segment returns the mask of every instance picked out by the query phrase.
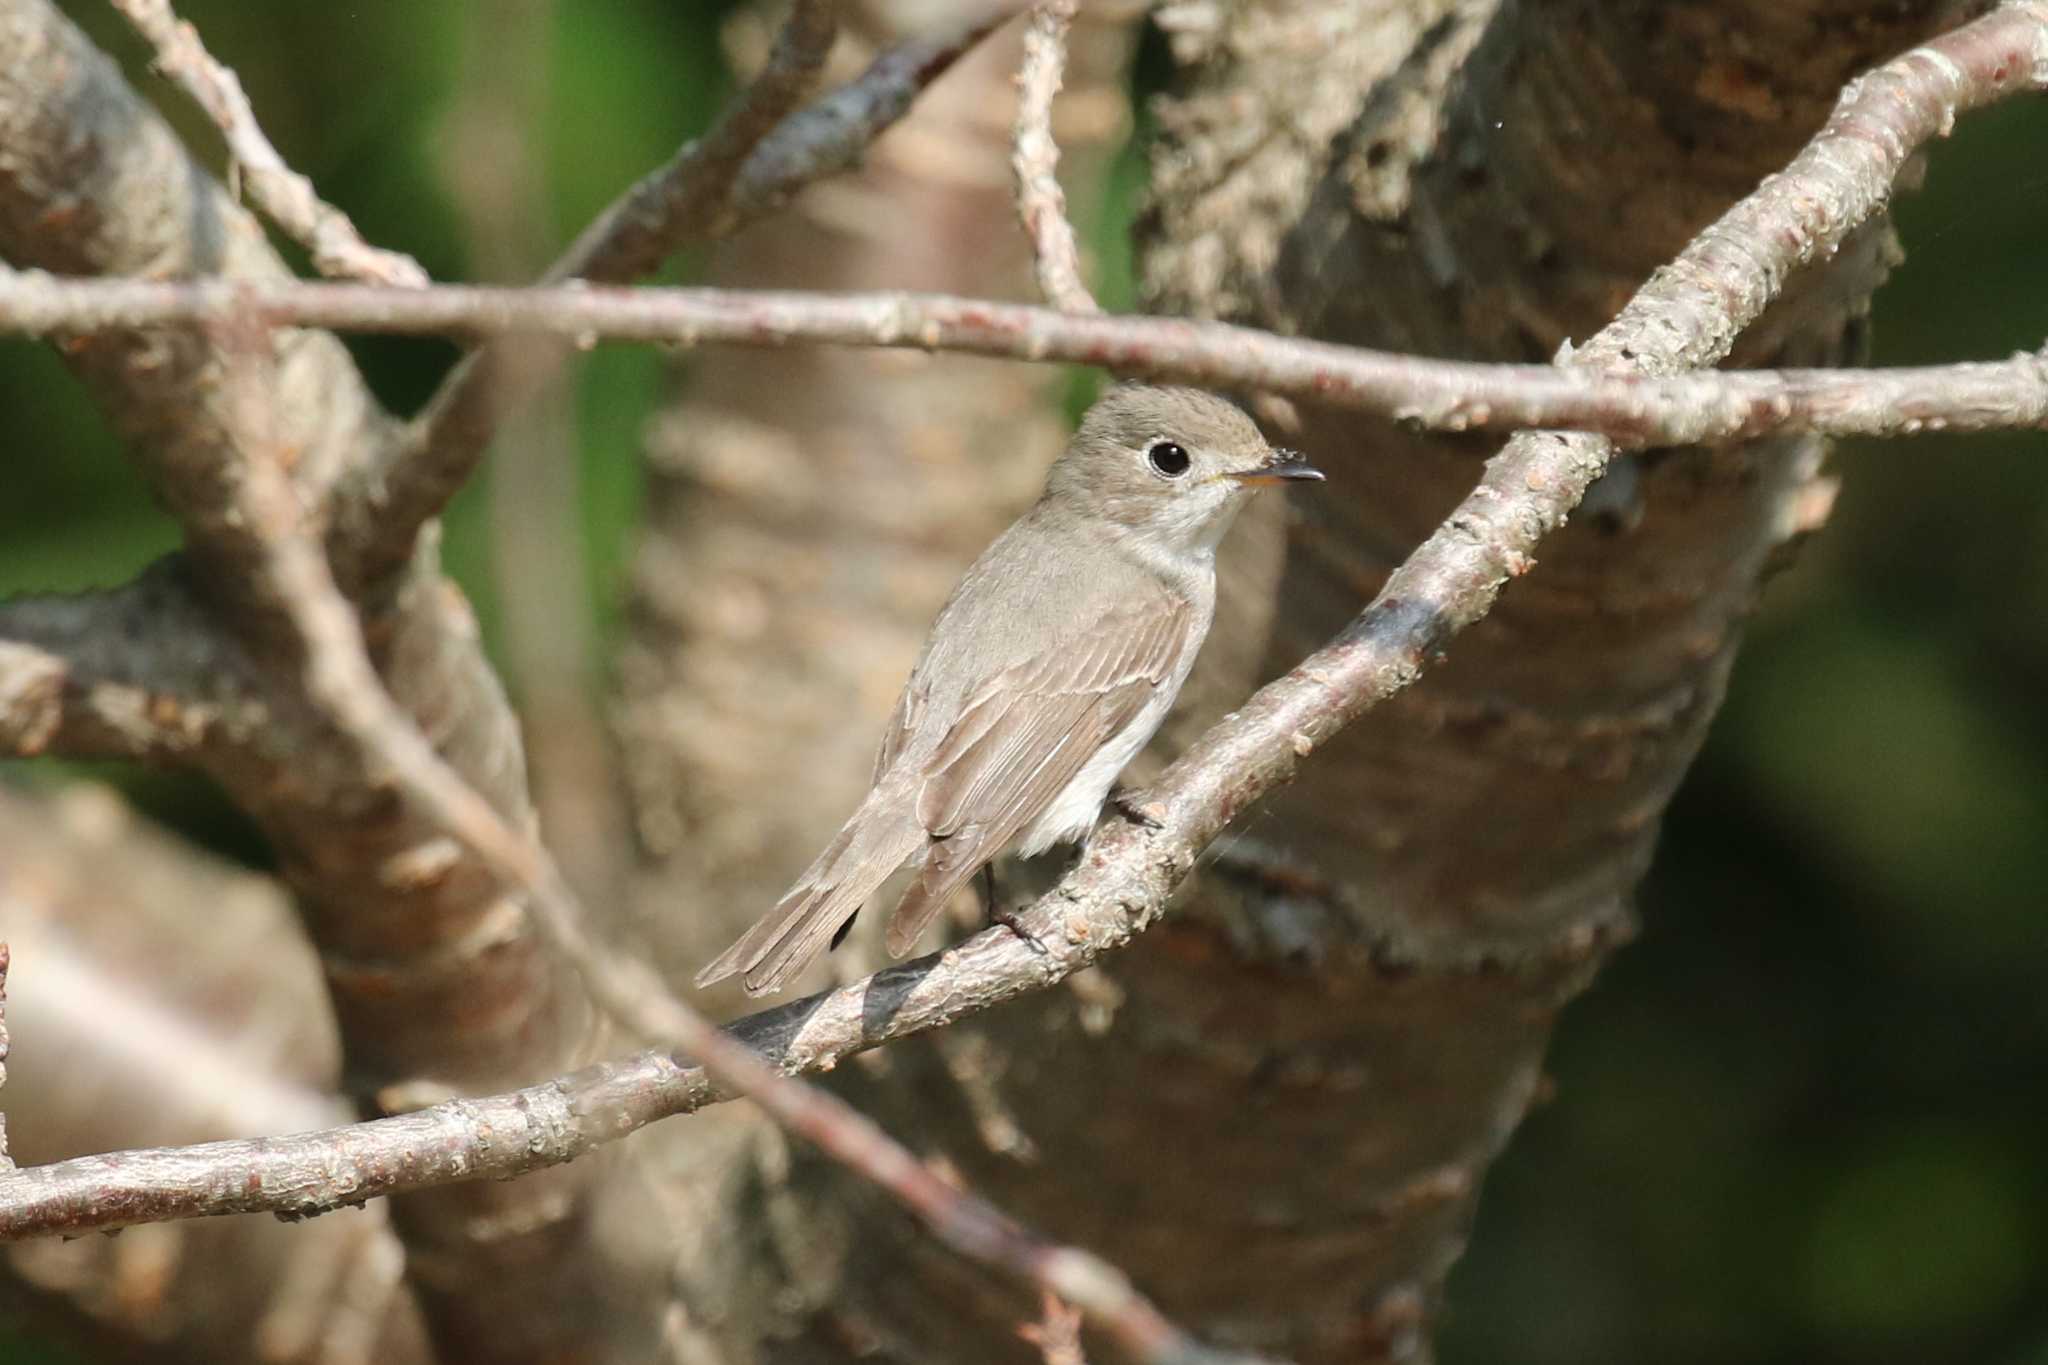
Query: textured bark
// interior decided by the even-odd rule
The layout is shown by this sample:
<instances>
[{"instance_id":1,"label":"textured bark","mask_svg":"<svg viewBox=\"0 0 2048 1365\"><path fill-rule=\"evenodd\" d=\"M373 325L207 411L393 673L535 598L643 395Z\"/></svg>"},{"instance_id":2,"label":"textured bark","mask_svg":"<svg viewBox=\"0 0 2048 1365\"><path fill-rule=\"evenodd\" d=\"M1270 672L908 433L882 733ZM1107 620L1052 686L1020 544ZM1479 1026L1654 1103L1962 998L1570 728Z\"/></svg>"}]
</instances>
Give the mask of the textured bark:
<instances>
[{"instance_id":1,"label":"textured bark","mask_svg":"<svg viewBox=\"0 0 2048 1365\"><path fill-rule=\"evenodd\" d=\"M318 965L298 934L288 902L268 879L201 859L142 827L111 792L78 786L47 802L0 787L0 923L15 953L9 1015L17 1039L6 1096L16 1157L37 1164L93 1150L281 1132L347 1120L348 1106L334 1095L340 1053L331 1017L321 1000ZM27 1243L7 1248L4 1295L40 1320L76 1333L111 1359L154 1362L260 1359L338 1365L375 1360L391 1365L431 1359L416 1310L401 1278L403 1256L381 1205L293 1227L268 1217L237 1217L135 1229L141 1236Z\"/></svg>"}]
</instances>

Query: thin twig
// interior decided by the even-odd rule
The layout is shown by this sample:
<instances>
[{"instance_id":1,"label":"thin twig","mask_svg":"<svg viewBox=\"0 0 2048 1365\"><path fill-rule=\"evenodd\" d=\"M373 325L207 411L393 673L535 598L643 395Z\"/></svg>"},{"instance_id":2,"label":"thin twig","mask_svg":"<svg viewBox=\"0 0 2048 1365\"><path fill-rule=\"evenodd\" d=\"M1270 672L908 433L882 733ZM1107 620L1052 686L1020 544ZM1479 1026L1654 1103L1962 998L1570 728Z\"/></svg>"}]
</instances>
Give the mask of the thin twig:
<instances>
[{"instance_id":1,"label":"thin twig","mask_svg":"<svg viewBox=\"0 0 2048 1365\"><path fill-rule=\"evenodd\" d=\"M814 182L855 168L869 147L907 113L914 101L940 76L1010 17L1012 5L998 3L982 18L930 36L909 38L883 52L857 77L785 119L751 152L732 190L720 231L727 235L787 203L798 191Z\"/></svg>"},{"instance_id":2,"label":"thin twig","mask_svg":"<svg viewBox=\"0 0 2048 1365\"><path fill-rule=\"evenodd\" d=\"M642 178L597 216L542 276L542 283L631 281L653 270L682 246L714 236L731 221L730 201L750 155L811 92L837 37L839 0L797 0L774 43L765 67L702 137L685 144L668 163ZM374 578L408 560L418 531L472 475L505 412L552 377L565 355L560 346L514 346L487 343L456 366L418 419L384 450L370 453L358 478L340 492L347 501L369 503L359 531L345 506L336 518L365 562L342 565L347 582Z\"/></svg>"},{"instance_id":3,"label":"thin twig","mask_svg":"<svg viewBox=\"0 0 2048 1365\"><path fill-rule=\"evenodd\" d=\"M907 112L919 95L1008 16L1010 8L998 4L987 17L933 37L913 38L883 53L859 77L784 119L755 144L726 190L724 205L703 205L687 229L673 223L657 234L669 252L734 231L778 208L808 184L854 167L868 147ZM451 374L425 410L401 438L372 453L359 475L338 491L333 507L337 551L361 562L344 564L344 579L373 578L408 555L417 530L467 478L509 406L492 395L486 368L474 357ZM593 274L590 261L592 228L548 274L550 280L573 274L616 281L627 279L624 257L606 257L603 273ZM642 182L597 221L632 221L625 206L644 193Z\"/></svg>"},{"instance_id":4,"label":"thin twig","mask_svg":"<svg viewBox=\"0 0 2048 1365\"><path fill-rule=\"evenodd\" d=\"M309 179L290 169L262 131L236 74L209 54L192 25L179 19L166 0L111 0L156 51L155 68L179 85L221 130L241 182L256 205L286 233L308 250L315 268L325 277L358 279L392 286L423 286L429 283L428 273L409 255L367 245L344 212L320 200Z\"/></svg>"},{"instance_id":5,"label":"thin twig","mask_svg":"<svg viewBox=\"0 0 2048 1365\"><path fill-rule=\"evenodd\" d=\"M633 280L656 268L681 245L719 234L730 220L732 191L742 176L748 156L810 95L838 33L838 0L798 0L779 33L764 68L705 136L685 146L667 165L643 178L595 219L545 274L548 282L577 278L599 283Z\"/></svg>"},{"instance_id":6,"label":"thin twig","mask_svg":"<svg viewBox=\"0 0 2048 1365\"><path fill-rule=\"evenodd\" d=\"M1031 245L1035 273L1042 294L1057 308L1072 313L1097 313L1102 311L1082 279L1076 233L1068 218L1065 194L1057 178L1058 148L1052 125L1053 102L1063 82L1068 33L1077 9L1077 0L1036 0L1024 32L1022 60L1017 78L1018 105L1014 128L1012 159L1020 218Z\"/></svg>"},{"instance_id":7,"label":"thin twig","mask_svg":"<svg viewBox=\"0 0 2048 1365\"><path fill-rule=\"evenodd\" d=\"M691 1054L716 1078L753 1099L784 1125L901 1202L952 1250L1078 1305L1141 1361L1173 1362L1215 1359L1171 1323L1115 1267L1085 1251L1048 1243L991 1204L944 1181L853 1106L789 1076L674 996L646 964L613 953L588 934L588 918L547 849L512 825L448 765L385 690L370 659L354 612L339 589L284 465L272 450L243 462L234 494L242 528L263 553L249 557L262 580L254 597L285 615L301 648L306 692L370 760L508 883L523 892L535 927L577 971L597 1005L636 1034ZM240 336L225 325L221 347L243 353L234 373L252 407L268 393L260 382L270 350L262 330L243 324ZM262 415L252 411L242 427L261 436Z\"/></svg>"},{"instance_id":8,"label":"thin twig","mask_svg":"<svg viewBox=\"0 0 2048 1365\"><path fill-rule=\"evenodd\" d=\"M713 344L777 347L797 342L965 353L1032 361L1063 361L1220 388L1261 389L1446 431L1552 429L1599 432L1628 447L1748 439L1786 429L1868 436L2038 428L2048 425L2048 356L2023 352L2008 360L1924 367L1630 374L1566 367L1449 361L1313 342L1231 325L1174 318L1069 314L1045 308L941 295L660 289L504 289L441 285L418 291L313 283L256 286L222 281L159 282L73 279L0 271L0 330L40 336L254 318L266 323L382 333L479 335L507 332L690 346Z\"/></svg>"}]
</instances>

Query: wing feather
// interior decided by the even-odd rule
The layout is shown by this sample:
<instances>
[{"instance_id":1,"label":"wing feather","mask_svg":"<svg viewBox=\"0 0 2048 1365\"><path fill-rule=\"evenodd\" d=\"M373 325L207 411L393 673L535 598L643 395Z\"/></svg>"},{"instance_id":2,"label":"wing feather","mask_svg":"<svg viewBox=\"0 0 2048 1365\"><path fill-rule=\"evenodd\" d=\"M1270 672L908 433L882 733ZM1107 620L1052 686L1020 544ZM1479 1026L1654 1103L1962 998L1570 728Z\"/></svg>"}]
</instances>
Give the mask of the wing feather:
<instances>
[{"instance_id":1,"label":"wing feather","mask_svg":"<svg viewBox=\"0 0 2048 1365\"><path fill-rule=\"evenodd\" d=\"M932 755L917 799L917 817L933 841L922 872L893 913L886 938L892 954L906 950L953 892L1042 815L1107 741L1131 724L1176 672L1188 642L1192 610L1184 600L1163 590L1141 604L1121 604L1091 622L1072 647L1054 650L1004 669L975 693Z\"/></svg>"},{"instance_id":2,"label":"wing feather","mask_svg":"<svg viewBox=\"0 0 2048 1365\"><path fill-rule=\"evenodd\" d=\"M906 684L879 744L871 786L879 785L883 777L894 764L922 721L927 697L926 681L914 673Z\"/></svg>"}]
</instances>

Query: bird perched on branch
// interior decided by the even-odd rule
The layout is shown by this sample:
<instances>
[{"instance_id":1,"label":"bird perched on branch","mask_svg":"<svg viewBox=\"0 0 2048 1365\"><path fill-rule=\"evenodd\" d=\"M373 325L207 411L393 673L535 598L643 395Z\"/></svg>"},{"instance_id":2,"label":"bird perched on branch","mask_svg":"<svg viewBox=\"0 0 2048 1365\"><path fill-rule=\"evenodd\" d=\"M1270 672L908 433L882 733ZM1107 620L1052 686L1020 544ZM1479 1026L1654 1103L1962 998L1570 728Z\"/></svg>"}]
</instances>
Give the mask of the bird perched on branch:
<instances>
[{"instance_id":1,"label":"bird perched on branch","mask_svg":"<svg viewBox=\"0 0 2048 1365\"><path fill-rule=\"evenodd\" d=\"M939 613L881 742L872 788L853 815L780 901L695 978L700 988L738 973L749 995L780 990L838 937L886 878L908 862L917 873L889 920L885 942L895 957L908 950L953 892L1013 844L1025 856L1087 837L1119 773L1155 733L1185 680L1212 621L1216 549L1238 509L1263 486L1323 477L1297 454L1270 446L1248 415L1228 401L1198 390L1128 384L1113 389L1091 408L1050 472L1040 500L979 556Z\"/></svg>"}]
</instances>

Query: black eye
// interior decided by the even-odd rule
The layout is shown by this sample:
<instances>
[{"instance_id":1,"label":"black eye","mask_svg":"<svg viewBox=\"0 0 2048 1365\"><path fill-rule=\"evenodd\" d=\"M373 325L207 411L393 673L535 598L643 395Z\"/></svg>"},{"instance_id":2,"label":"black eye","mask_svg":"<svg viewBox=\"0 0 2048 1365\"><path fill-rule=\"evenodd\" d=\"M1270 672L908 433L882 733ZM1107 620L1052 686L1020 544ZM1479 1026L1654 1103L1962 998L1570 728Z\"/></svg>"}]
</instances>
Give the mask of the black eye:
<instances>
[{"instance_id":1,"label":"black eye","mask_svg":"<svg viewBox=\"0 0 2048 1365\"><path fill-rule=\"evenodd\" d=\"M1149 463L1155 471L1168 478L1177 478L1185 474L1191 466L1191 458L1186 450L1178 444L1164 440L1151 443L1146 452Z\"/></svg>"}]
</instances>

